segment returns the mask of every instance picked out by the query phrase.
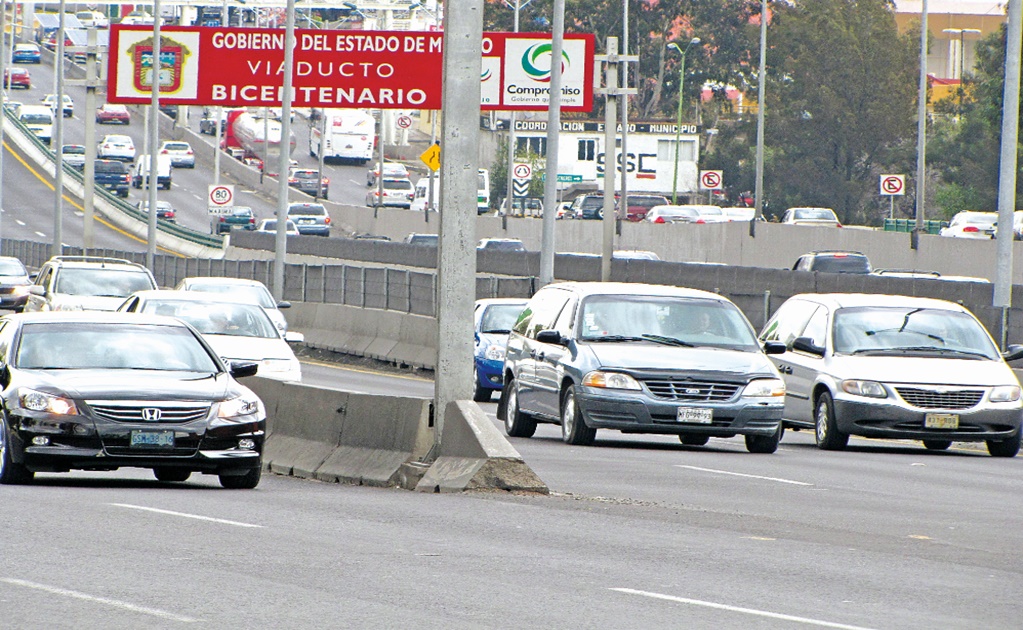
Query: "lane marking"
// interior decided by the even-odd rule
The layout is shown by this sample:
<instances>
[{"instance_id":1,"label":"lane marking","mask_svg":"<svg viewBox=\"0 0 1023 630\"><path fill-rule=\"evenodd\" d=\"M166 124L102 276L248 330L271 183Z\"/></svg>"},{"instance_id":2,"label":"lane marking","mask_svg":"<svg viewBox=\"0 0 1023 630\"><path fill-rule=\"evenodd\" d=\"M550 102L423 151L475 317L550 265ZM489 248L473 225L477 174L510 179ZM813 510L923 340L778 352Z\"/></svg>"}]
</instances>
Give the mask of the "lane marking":
<instances>
[{"instance_id":1,"label":"lane marking","mask_svg":"<svg viewBox=\"0 0 1023 630\"><path fill-rule=\"evenodd\" d=\"M691 466L683 465L675 465L675 467L697 471L717 474L734 476L757 479L802 486L811 486L814 484L786 479L755 475L746 474L728 471Z\"/></svg>"},{"instance_id":2,"label":"lane marking","mask_svg":"<svg viewBox=\"0 0 1023 630\"><path fill-rule=\"evenodd\" d=\"M143 511L186 518L248 528L263 528L264 526L204 516L160 509L129 504L112 503L109 505Z\"/></svg>"},{"instance_id":3,"label":"lane marking","mask_svg":"<svg viewBox=\"0 0 1023 630\"><path fill-rule=\"evenodd\" d=\"M184 616L153 608L145 607L118 600L89 595L85 593L13 578L0 578L0 582L46 592L54 595L58 595L109 606L132 612L140 613L172 621L187 623L195 623L201 620Z\"/></svg>"},{"instance_id":4,"label":"lane marking","mask_svg":"<svg viewBox=\"0 0 1023 630\"><path fill-rule=\"evenodd\" d=\"M822 627L846 630L873 630L868 628L778 613L734 606L712 602L678 597L663 594L624 588L610 588L609 590L673 602L705 607L728 611L800 623Z\"/></svg>"}]
</instances>

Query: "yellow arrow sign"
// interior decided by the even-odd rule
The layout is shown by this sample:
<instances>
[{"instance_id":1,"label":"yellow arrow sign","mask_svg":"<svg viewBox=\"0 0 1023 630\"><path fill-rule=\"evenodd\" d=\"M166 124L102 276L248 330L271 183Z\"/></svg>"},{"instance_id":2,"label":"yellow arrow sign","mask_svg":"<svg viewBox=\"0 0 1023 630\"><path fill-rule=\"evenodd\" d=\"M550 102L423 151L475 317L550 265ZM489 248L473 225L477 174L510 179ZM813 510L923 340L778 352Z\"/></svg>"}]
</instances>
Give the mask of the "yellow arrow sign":
<instances>
[{"instance_id":1,"label":"yellow arrow sign","mask_svg":"<svg viewBox=\"0 0 1023 630\"><path fill-rule=\"evenodd\" d=\"M440 167L440 155L441 151L439 145L433 144L420 155L420 159L434 172L438 171Z\"/></svg>"}]
</instances>

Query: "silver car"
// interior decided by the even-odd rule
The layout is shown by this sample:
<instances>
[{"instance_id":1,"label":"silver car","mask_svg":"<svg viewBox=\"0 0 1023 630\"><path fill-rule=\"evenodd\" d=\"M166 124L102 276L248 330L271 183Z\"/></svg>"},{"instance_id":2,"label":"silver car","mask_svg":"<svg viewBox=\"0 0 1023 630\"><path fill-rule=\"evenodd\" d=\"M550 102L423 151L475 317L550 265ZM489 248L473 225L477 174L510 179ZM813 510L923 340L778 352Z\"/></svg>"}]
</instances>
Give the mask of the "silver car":
<instances>
[{"instance_id":1,"label":"silver car","mask_svg":"<svg viewBox=\"0 0 1023 630\"><path fill-rule=\"evenodd\" d=\"M850 435L877 438L920 440L928 450L946 450L955 441L985 442L991 456L1014 457L1019 450L1023 403L1020 385L1006 361L1023 357L1023 346L1011 346L1003 355L981 323L964 306L936 299L886 295L836 294L802 294L788 299L768 322L760 336L761 342L783 342L788 350L773 358L786 383L784 427L815 430L817 447L830 451L846 448Z\"/></svg>"}]
</instances>

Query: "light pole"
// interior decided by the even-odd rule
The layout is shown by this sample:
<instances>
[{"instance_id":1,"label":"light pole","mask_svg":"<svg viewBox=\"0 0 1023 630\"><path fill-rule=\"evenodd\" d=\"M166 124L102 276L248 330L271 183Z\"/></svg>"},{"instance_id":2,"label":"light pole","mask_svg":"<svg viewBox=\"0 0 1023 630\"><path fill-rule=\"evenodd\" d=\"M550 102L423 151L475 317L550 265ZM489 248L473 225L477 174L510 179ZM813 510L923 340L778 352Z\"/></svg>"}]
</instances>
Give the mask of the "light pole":
<instances>
[{"instance_id":1,"label":"light pole","mask_svg":"<svg viewBox=\"0 0 1023 630\"><path fill-rule=\"evenodd\" d=\"M686 56L690 48L701 41L699 37L693 37L684 50L674 42L668 43L668 48L677 50L681 54L680 65L678 97L677 120L675 140L674 163L674 169L672 193L672 204L677 204L677 190L680 132L682 120L683 98L683 92L685 65Z\"/></svg>"},{"instance_id":2,"label":"light pole","mask_svg":"<svg viewBox=\"0 0 1023 630\"><path fill-rule=\"evenodd\" d=\"M954 35L959 34L959 48L958 52L959 64L959 86L958 90L959 104L959 115L962 115L964 95L965 50L964 46L965 34L980 34L981 30L970 28L948 28L943 30L943 33Z\"/></svg>"}]
</instances>

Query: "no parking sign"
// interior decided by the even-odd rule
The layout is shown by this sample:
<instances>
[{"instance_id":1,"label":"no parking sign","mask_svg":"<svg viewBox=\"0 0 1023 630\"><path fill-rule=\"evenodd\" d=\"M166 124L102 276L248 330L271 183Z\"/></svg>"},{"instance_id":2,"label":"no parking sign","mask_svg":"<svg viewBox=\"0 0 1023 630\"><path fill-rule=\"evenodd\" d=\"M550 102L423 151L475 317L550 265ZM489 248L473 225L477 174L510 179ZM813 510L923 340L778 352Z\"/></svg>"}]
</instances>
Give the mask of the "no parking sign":
<instances>
[{"instance_id":1,"label":"no parking sign","mask_svg":"<svg viewBox=\"0 0 1023 630\"><path fill-rule=\"evenodd\" d=\"M880 176L880 195L905 195L905 175L884 174Z\"/></svg>"},{"instance_id":2,"label":"no parking sign","mask_svg":"<svg viewBox=\"0 0 1023 630\"><path fill-rule=\"evenodd\" d=\"M717 190L722 187L723 175L723 171L717 170L708 170L704 171L700 171L700 176L699 178L701 190Z\"/></svg>"}]
</instances>

